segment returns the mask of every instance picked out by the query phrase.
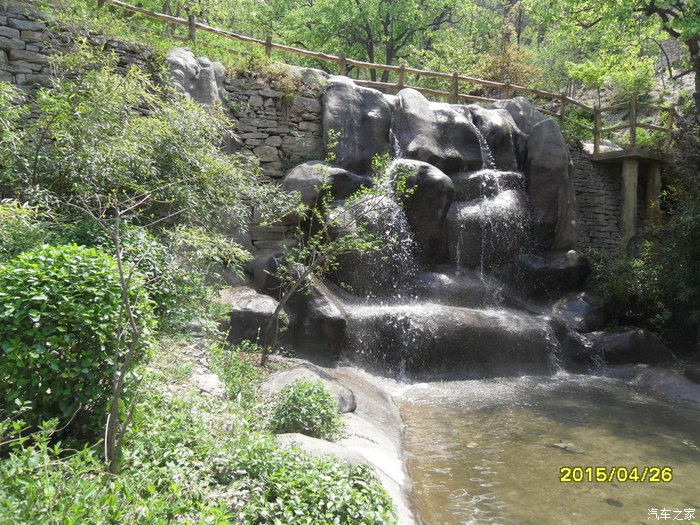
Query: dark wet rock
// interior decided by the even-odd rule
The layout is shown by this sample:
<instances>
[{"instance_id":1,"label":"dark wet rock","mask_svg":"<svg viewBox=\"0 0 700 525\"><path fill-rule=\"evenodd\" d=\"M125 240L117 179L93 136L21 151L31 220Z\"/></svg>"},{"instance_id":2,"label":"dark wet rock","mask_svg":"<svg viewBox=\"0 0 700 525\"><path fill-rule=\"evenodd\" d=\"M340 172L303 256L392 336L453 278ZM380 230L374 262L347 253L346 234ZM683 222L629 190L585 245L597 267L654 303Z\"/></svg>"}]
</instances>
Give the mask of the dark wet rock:
<instances>
[{"instance_id":1,"label":"dark wet rock","mask_svg":"<svg viewBox=\"0 0 700 525\"><path fill-rule=\"evenodd\" d=\"M496 169L507 171L515 169L524 162L527 138L518 128L509 112L504 109L485 109L475 105L469 105L469 109L474 123L481 133L490 150Z\"/></svg>"},{"instance_id":2,"label":"dark wet rock","mask_svg":"<svg viewBox=\"0 0 700 525\"><path fill-rule=\"evenodd\" d=\"M347 323L345 310L341 302L326 284L313 277L308 288L304 293L297 293L288 304L287 308L292 316L291 327L291 335L299 347L321 353L335 359L339 358L344 343Z\"/></svg>"},{"instance_id":3,"label":"dark wet rock","mask_svg":"<svg viewBox=\"0 0 700 525\"><path fill-rule=\"evenodd\" d=\"M589 335L593 340L594 349L601 355L606 362L611 364L640 363L652 364L666 361L672 358L672 354L657 336L645 329L636 327L621 327L609 332L595 332Z\"/></svg>"},{"instance_id":4,"label":"dark wet rock","mask_svg":"<svg viewBox=\"0 0 700 525\"><path fill-rule=\"evenodd\" d=\"M608 375L618 378L635 387L651 392L656 396L675 401L687 401L696 404L700 403L700 385L685 377L676 371L644 364L628 365L608 366Z\"/></svg>"},{"instance_id":5,"label":"dark wet rock","mask_svg":"<svg viewBox=\"0 0 700 525\"><path fill-rule=\"evenodd\" d=\"M362 187L371 185L372 181L371 177L361 176L341 168L329 165L320 161L309 161L290 170L284 178L282 186L285 191L291 192L298 191L301 195L301 201L308 206L312 206L318 202L321 194L321 188L325 181L334 200L346 199Z\"/></svg>"},{"instance_id":6,"label":"dark wet rock","mask_svg":"<svg viewBox=\"0 0 700 525\"><path fill-rule=\"evenodd\" d=\"M606 320L606 305L603 299L593 294L586 292L580 292L567 295L555 303L553 307L553 312L573 328L578 331L583 332L589 332L600 330L604 327Z\"/></svg>"},{"instance_id":7,"label":"dark wet rock","mask_svg":"<svg viewBox=\"0 0 700 525\"><path fill-rule=\"evenodd\" d=\"M390 151L389 130L391 119L391 107L383 94L376 90L357 86L348 78L335 76L329 80L323 99L323 122L324 136L327 140L330 129L339 134L339 143L333 150L336 156L334 163L348 170L362 174L370 174L372 158L378 154L385 154Z\"/></svg>"},{"instance_id":8,"label":"dark wet rock","mask_svg":"<svg viewBox=\"0 0 700 525\"><path fill-rule=\"evenodd\" d=\"M429 164L413 160L396 160L389 168L390 173L397 175L399 172L406 177L406 187L409 193L402 198L407 219L413 233L420 257L425 262L433 264L448 262L447 237L445 225L446 216L453 199L454 189L451 179L437 168Z\"/></svg>"},{"instance_id":9,"label":"dark wet rock","mask_svg":"<svg viewBox=\"0 0 700 525\"><path fill-rule=\"evenodd\" d=\"M551 297L579 290L583 284L590 271L589 265L584 257L577 252L572 250L568 252L537 254L522 254L517 256L513 262L510 273L503 275L515 288L527 295L542 297Z\"/></svg>"},{"instance_id":10,"label":"dark wet rock","mask_svg":"<svg viewBox=\"0 0 700 525\"><path fill-rule=\"evenodd\" d=\"M228 309L228 321L227 326L229 342L236 344L243 340L256 341L262 341L268 322L273 318L278 302L270 297L259 293L255 290L247 286L230 287L221 292L219 301ZM286 315L282 315L279 321L280 329L287 325Z\"/></svg>"},{"instance_id":11,"label":"dark wet rock","mask_svg":"<svg viewBox=\"0 0 700 525\"><path fill-rule=\"evenodd\" d=\"M502 191L513 190L524 190L524 180L521 173L510 171L500 171L485 169L474 172L468 172L455 174L451 177L455 190L455 200L459 201L493 197Z\"/></svg>"},{"instance_id":12,"label":"dark wet rock","mask_svg":"<svg viewBox=\"0 0 700 525\"><path fill-rule=\"evenodd\" d=\"M543 251L569 250L575 246L576 236L575 200L571 176L572 166L567 145L556 122L550 119L536 124L532 129L527 142L527 158L525 164L525 172L529 199L532 210L534 243L538 250Z\"/></svg>"},{"instance_id":13,"label":"dark wet rock","mask_svg":"<svg viewBox=\"0 0 700 525\"><path fill-rule=\"evenodd\" d=\"M470 268L482 267L486 268L507 263L525 248L529 237L529 221L526 197L522 191L510 190L499 193L492 198L453 203L447 215L447 236L451 259L459 266Z\"/></svg>"},{"instance_id":14,"label":"dark wet rock","mask_svg":"<svg viewBox=\"0 0 700 525\"><path fill-rule=\"evenodd\" d=\"M527 135L531 133L533 127L540 122L546 119L529 100L523 97L515 97L515 98L497 101L492 104L495 108L505 109L511 116L514 122L521 132Z\"/></svg>"},{"instance_id":15,"label":"dark wet rock","mask_svg":"<svg viewBox=\"0 0 700 525\"><path fill-rule=\"evenodd\" d=\"M272 395L276 395L287 385L299 379L304 379L323 382L326 387L332 392L338 406L338 413L345 413L355 411L357 405L353 391L346 387L338 381L334 379L322 369L309 363L304 363L289 369L273 374L266 379L261 386L261 391L266 394Z\"/></svg>"},{"instance_id":16,"label":"dark wet rock","mask_svg":"<svg viewBox=\"0 0 700 525\"><path fill-rule=\"evenodd\" d=\"M684 374L687 378L696 383L700 383L700 365L690 365L685 368Z\"/></svg>"},{"instance_id":17,"label":"dark wet rock","mask_svg":"<svg viewBox=\"0 0 700 525\"><path fill-rule=\"evenodd\" d=\"M486 275L476 271L463 270L458 272L452 267L445 267L437 271L419 273L416 280L415 296L419 299L445 305L471 308L492 306L501 303L501 288L495 280Z\"/></svg>"},{"instance_id":18,"label":"dark wet rock","mask_svg":"<svg viewBox=\"0 0 700 525\"><path fill-rule=\"evenodd\" d=\"M402 157L426 162L435 166L445 173L449 174L461 171L481 168L482 161L480 144L468 111L465 107L446 104L429 102L423 95L412 89L404 89L398 93L391 127L398 144Z\"/></svg>"},{"instance_id":19,"label":"dark wet rock","mask_svg":"<svg viewBox=\"0 0 700 525\"><path fill-rule=\"evenodd\" d=\"M253 280L255 287L267 293L274 294L278 294L281 283L279 279L276 275L282 256L280 251L268 251L260 254L253 260L252 265Z\"/></svg>"},{"instance_id":20,"label":"dark wet rock","mask_svg":"<svg viewBox=\"0 0 700 525\"><path fill-rule=\"evenodd\" d=\"M379 306L373 305L352 307L348 311L348 353L354 359L366 365L396 373L400 370L412 375L443 373L464 378L548 373L550 369L550 348L548 328L545 322L533 316L512 310L477 310L424 303L417 305Z\"/></svg>"},{"instance_id":21,"label":"dark wet rock","mask_svg":"<svg viewBox=\"0 0 700 525\"><path fill-rule=\"evenodd\" d=\"M196 58L188 48L175 48L166 55L166 60L169 64L171 78L175 87L196 101L208 105L220 104L226 100L226 92L224 87L225 69L221 63L213 62L203 57Z\"/></svg>"}]
</instances>

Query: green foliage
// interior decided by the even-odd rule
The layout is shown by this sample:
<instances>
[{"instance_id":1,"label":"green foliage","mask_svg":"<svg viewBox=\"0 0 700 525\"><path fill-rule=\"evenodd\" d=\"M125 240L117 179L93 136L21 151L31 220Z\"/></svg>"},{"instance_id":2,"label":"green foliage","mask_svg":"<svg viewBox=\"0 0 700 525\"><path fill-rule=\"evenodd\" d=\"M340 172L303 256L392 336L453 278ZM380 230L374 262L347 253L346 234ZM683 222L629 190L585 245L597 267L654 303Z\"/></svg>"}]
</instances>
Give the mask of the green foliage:
<instances>
[{"instance_id":1,"label":"green foliage","mask_svg":"<svg viewBox=\"0 0 700 525\"><path fill-rule=\"evenodd\" d=\"M38 210L22 204L14 200L0 201L0 263L7 262L23 252L52 241L57 237L54 225L40 220Z\"/></svg>"},{"instance_id":2,"label":"green foliage","mask_svg":"<svg viewBox=\"0 0 700 525\"><path fill-rule=\"evenodd\" d=\"M344 425L338 413L338 406L333 395L327 388L322 381L315 381L304 379L299 379L287 385L281 390L279 402L276 406L270 422L270 427L273 433L300 433L314 437L334 441L342 435Z\"/></svg>"},{"instance_id":3,"label":"green foliage","mask_svg":"<svg viewBox=\"0 0 700 525\"><path fill-rule=\"evenodd\" d=\"M226 386L229 398L236 400L240 406L249 407L253 405L258 398L257 391L259 385L262 380L262 370L256 366L254 361L258 359L261 351L260 347L255 343L245 340L238 345L232 346L221 343L210 345L209 353L213 368Z\"/></svg>"},{"instance_id":4,"label":"green foliage","mask_svg":"<svg viewBox=\"0 0 700 525\"><path fill-rule=\"evenodd\" d=\"M597 292L608 300L611 315L615 324L629 324L643 326L663 335L671 316L671 312L666 302L664 266L655 253L655 245L645 241L638 256L627 255L624 251L613 257L602 253L593 252L588 255L592 268L593 284Z\"/></svg>"},{"instance_id":5,"label":"green foliage","mask_svg":"<svg viewBox=\"0 0 700 525\"><path fill-rule=\"evenodd\" d=\"M111 395L114 360L123 344L114 336L122 328L121 309L122 290L115 262L107 255L97 250L72 245L42 248L22 254L10 263L0 266L0 376L2 402L8 411L26 401L32 404L31 418L34 423L56 417L65 421L80 409L79 415L97 413L105 407ZM148 332L153 323L150 302L145 292L134 291L133 297L138 324L147 332L139 348L139 354L143 353L149 340Z\"/></svg>"},{"instance_id":6,"label":"green foliage","mask_svg":"<svg viewBox=\"0 0 700 525\"><path fill-rule=\"evenodd\" d=\"M41 431L29 434L22 422L0 417L0 443L4 443L6 453L0 457L0 523L27 525L50 522L64 524L145 523L157 525L176 522L190 524L270 523L328 525L342 524L393 525L396 520L391 500L367 466L352 467L329 458L313 457L300 451L279 447L273 438L252 431L253 414L240 406L210 397L169 390L173 380L169 374L151 371L144 382L143 398L133 419L124 453L124 467L119 475L108 475L92 447L75 451L55 441L55 424L45 425Z\"/></svg>"}]
</instances>

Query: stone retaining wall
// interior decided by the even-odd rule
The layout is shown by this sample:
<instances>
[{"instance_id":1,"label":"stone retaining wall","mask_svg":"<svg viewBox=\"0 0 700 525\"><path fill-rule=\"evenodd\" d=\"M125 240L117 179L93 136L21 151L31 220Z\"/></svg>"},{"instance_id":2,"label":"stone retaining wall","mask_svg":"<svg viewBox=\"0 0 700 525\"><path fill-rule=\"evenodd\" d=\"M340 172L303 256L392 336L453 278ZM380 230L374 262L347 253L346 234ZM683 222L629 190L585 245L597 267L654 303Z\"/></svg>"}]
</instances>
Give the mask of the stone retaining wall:
<instances>
[{"instance_id":1,"label":"stone retaining wall","mask_svg":"<svg viewBox=\"0 0 700 525\"><path fill-rule=\"evenodd\" d=\"M266 175L280 179L289 169L308 160L320 160L324 158L320 99L323 91L325 80L321 73L306 69L288 68L291 78L284 81L285 86L292 83L295 92L287 93L277 88L277 81L249 76L226 79L225 86L228 96L228 107L234 119L241 150L250 152L257 156Z\"/></svg>"},{"instance_id":2,"label":"stone retaining wall","mask_svg":"<svg viewBox=\"0 0 700 525\"><path fill-rule=\"evenodd\" d=\"M592 249L601 250L611 254L619 251L621 230L620 221L622 205L622 184L621 165L596 163L591 161L589 155L578 149L571 149L570 153L574 166L572 177L576 199L577 229L577 248L581 250ZM643 236L646 223L646 188L647 170L643 163L639 169L637 196L637 225L636 234L629 245L633 250Z\"/></svg>"}]
</instances>

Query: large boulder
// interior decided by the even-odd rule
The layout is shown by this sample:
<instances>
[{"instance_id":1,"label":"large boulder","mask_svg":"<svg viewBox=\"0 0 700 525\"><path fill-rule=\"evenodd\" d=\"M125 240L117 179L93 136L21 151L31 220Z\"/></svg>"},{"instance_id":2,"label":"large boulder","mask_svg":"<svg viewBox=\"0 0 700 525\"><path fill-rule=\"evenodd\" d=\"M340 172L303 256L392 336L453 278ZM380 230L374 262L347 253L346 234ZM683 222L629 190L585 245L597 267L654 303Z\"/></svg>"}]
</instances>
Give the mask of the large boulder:
<instances>
[{"instance_id":1,"label":"large boulder","mask_svg":"<svg viewBox=\"0 0 700 525\"><path fill-rule=\"evenodd\" d=\"M338 359L344 345L347 322L345 310L341 302L329 287L320 280L312 277L308 289L303 293L298 293L286 304L291 316L291 334L297 346L302 349L314 351L325 355L333 359Z\"/></svg>"},{"instance_id":2,"label":"large boulder","mask_svg":"<svg viewBox=\"0 0 700 525\"><path fill-rule=\"evenodd\" d=\"M451 177L455 190L455 200L462 201L493 197L502 191L511 190L524 190L524 181L521 173L513 171L499 171L491 169L483 169L476 172L465 172L456 174Z\"/></svg>"},{"instance_id":3,"label":"large boulder","mask_svg":"<svg viewBox=\"0 0 700 525\"><path fill-rule=\"evenodd\" d=\"M588 292L580 292L567 295L555 303L552 311L574 329L580 332L589 332L600 330L604 327L606 320L606 306L605 301L601 298Z\"/></svg>"},{"instance_id":4,"label":"large boulder","mask_svg":"<svg viewBox=\"0 0 700 525\"><path fill-rule=\"evenodd\" d=\"M270 395L277 395L286 386L297 380L304 379L314 381L321 381L332 393L336 401L339 413L345 413L354 411L357 406L354 394L352 390L346 387L341 383L333 378L322 369L309 363L304 363L287 370L276 373L268 377L262 384L260 388L261 392Z\"/></svg>"},{"instance_id":5,"label":"large boulder","mask_svg":"<svg viewBox=\"0 0 700 525\"><path fill-rule=\"evenodd\" d=\"M228 309L226 326L228 333L228 341L235 344L244 340L264 342L266 326L273 318L279 303L270 297L259 293L255 290L247 286L238 286L225 289L221 292L219 301ZM287 324L287 316L283 311L278 326L281 331Z\"/></svg>"},{"instance_id":6,"label":"large boulder","mask_svg":"<svg viewBox=\"0 0 700 525\"><path fill-rule=\"evenodd\" d=\"M451 259L459 266L470 268L485 268L506 264L526 247L529 237L529 220L526 195L521 190L508 190L499 193L493 197L468 201L453 202L447 216L447 236Z\"/></svg>"},{"instance_id":7,"label":"large boulder","mask_svg":"<svg viewBox=\"0 0 700 525\"><path fill-rule=\"evenodd\" d=\"M515 124L520 131L528 136L531 132L533 127L540 122L547 118L525 97L514 97L516 98L496 101L491 105L495 108L506 110L511 116Z\"/></svg>"},{"instance_id":8,"label":"large boulder","mask_svg":"<svg viewBox=\"0 0 700 525\"><path fill-rule=\"evenodd\" d=\"M571 176L572 165L566 143L555 121L548 119L533 126L527 142L527 158L525 164L525 172L529 198L532 209L534 241L537 249L544 251L568 250L575 246L576 236L575 200Z\"/></svg>"},{"instance_id":9,"label":"large boulder","mask_svg":"<svg viewBox=\"0 0 700 525\"><path fill-rule=\"evenodd\" d=\"M348 308L347 350L354 360L391 372L403 372L413 375L444 373L465 378L550 373L550 353L552 349L547 323L536 317L512 310L479 310L446 306L428 303L391 306L366 305Z\"/></svg>"},{"instance_id":10,"label":"large boulder","mask_svg":"<svg viewBox=\"0 0 700 525\"><path fill-rule=\"evenodd\" d=\"M524 162L525 157L526 137L518 128L509 112L504 109L485 109L476 105L470 105L469 108L473 121L489 148L495 168L502 171L515 170Z\"/></svg>"},{"instance_id":11,"label":"large boulder","mask_svg":"<svg viewBox=\"0 0 700 525\"><path fill-rule=\"evenodd\" d=\"M545 297L553 298L568 293L580 290L590 270L587 260L580 254L573 250L566 252L553 252L541 254L520 254L513 261L507 273L502 276L512 284L514 288L528 296Z\"/></svg>"},{"instance_id":12,"label":"large boulder","mask_svg":"<svg viewBox=\"0 0 700 525\"><path fill-rule=\"evenodd\" d=\"M419 273L416 279L415 295L419 300L428 301L443 305L472 308L492 307L502 303L502 292L500 283L487 275L477 271L462 270L456 271L453 265L448 266L438 266L435 271L427 271Z\"/></svg>"},{"instance_id":13,"label":"large boulder","mask_svg":"<svg viewBox=\"0 0 700 525\"><path fill-rule=\"evenodd\" d=\"M323 124L324 136L327 140L330 132L338 133L338 144L331 150L335 155L334 164L354 172L364 174L370 173L372 160L375 155L389 153L390 147L391 106L383 94L376 90L357 86L347 77L334 76L330 79L323 97Z\"/></svg>"},{"instance_id":14,"label":"large boulder","mask_svg":"<svg viewBox=\"0 0 700 525\"><path fill-rule=\"evenodd\" d=\"M166 55L166 61L169 65L172 83L177 89L188 95L197 102L208 105L220 104L226 101L227 95L224 87L225 71L223 64L211 61L204 57L197 57L187 48L175 48Z\"/></svg>"},{"instance_id":15,"label":"large boulder","mask_svg":"<svg viewBox=\"0 0 700 525\"><path fill-rule=\"evenodd\" d=\"M611 364L642 363L652 364L671 360L673 355L657 336L643 328L624 326L609 332L595 332L590 335L593 339L593 347L596 353L601 355L606 362Z\"/></svg>"},{"instance_id":16,"label":"large boulder","mask_svg":"<svg viewBox=\"0 0 700 525\"><path fill-rule=\"evenodd\" d=\"M309 161L290 170L284 178L282 186L285 191L291 192L299 191L302 203L308 206L312 206L318 203L322 186L325 181L334 200L342 200L350 196L363 186L369 186L373 183L371 177L361 176L341 168L319 161Z\"/></svg>"},{"instance_id":17,"label":"large boulder","mask_svg":"<svg viewBox=\"0 0 700 525\"><path fill-rule=\"evenodd\" d=\"M404 89L398 93L391 127L398 144L400 155L405 158L423 161L432 164L447 174L480 168L483 164L480 143L468 110L464 107L441 103L432 103L414 89Z\"/></svg>"},{"instance_id":18,"label":"large boulder","mask_svg":"<svg viewBox=\"0 0 700 525\"><path fill-rule=\"evenodd\" d=\"M431 264L447 262L448 258L447 239L445 225L445 220L453 198L454 190L453 184L450 178L437 168L427 163L413 160L405 160L401 159L393 162L389 169L391 175L405 177L407 194L402 197L405 213L419 251L419 255L423 261Z\"/></svg>"}]
</instances>

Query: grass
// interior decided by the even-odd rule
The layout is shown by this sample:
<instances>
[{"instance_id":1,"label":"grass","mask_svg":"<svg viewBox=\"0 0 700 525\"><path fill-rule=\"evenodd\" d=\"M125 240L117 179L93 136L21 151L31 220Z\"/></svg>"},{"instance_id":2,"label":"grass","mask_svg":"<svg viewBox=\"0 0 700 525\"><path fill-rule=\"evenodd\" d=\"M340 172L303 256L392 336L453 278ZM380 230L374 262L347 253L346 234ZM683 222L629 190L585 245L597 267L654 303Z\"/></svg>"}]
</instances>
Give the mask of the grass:
<instances>
[{"instance_id":1,"label":"grass","mask_svg":"<svg viewBox=\"0 0 700 525\"><path fill-rule=\"evenodd\" d=\"M0 424L0 474L0 522L19 525L140 523L233 524L396 524L392 502L367 466L352 467L331 459L310 456L300 451L280 447L266 430L257 388L265 373L251 363L257 356L252 348L231 349L217 343L206 348L183 341L163 343L144 370L146 377L141 387L140 401L126 440L121 473L117 476L109 475L102 460L100 443L77 446L59 441L55 422L47 424L41 430L30 433L19 422L3 420ZM186 381L210 354L231 395L225 399L200 394L197 388Z\"/></svg>"}]
</instances>

